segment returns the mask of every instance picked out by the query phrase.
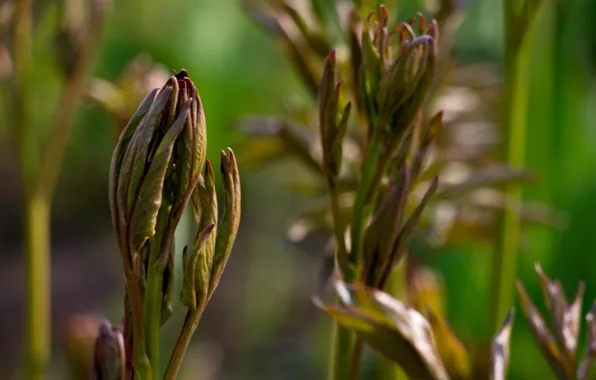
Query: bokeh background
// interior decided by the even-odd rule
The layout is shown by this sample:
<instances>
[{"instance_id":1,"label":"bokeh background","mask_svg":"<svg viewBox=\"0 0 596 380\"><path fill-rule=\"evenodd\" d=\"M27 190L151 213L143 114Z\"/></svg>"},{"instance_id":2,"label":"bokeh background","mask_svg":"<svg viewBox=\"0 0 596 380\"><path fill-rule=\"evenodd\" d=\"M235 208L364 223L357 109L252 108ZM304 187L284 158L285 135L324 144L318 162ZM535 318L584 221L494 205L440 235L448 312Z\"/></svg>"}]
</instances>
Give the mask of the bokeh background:
<instances>
[{"instance_id":1,"label":"bokeh background","mask_svg":"<svg viewBox=\"0 0 596 380\"><path fill-rule=\"evenodd\" d=\"M244 136L237 127L239 117L255 114L282 114L283 102L308 97L278 43L250 20L238 0L132 0L114 2L93 69L89 95L77 112L52 212L52 322L53 342L52 379L65 378L64 331L70 316L94 312L116 321L120 320L123 288L119 257L112 235L107 190L110 157L122 122L93 98L110 97L106 81L127 87L132 81L131 73L143 71L143 65L155 65L155 71L146 78L148 88L160 86L161 77L181 68L187 69L201 93L208 123L209 159L218 160L219 150L229 146L238 153L243 187L243 212L241 230L223 279L205 314L184 367L187 379L324 379L328 351L330 320L312 305L311 296L316 292L321 272L323 241L296 246L287 241L288 221L313 200L289 186L309 173L291 159L264 166L242 166L244 157L250 156ZM596 240L594 235L596 206L596 28L592 18L596 13L595 0L546 0L531 37L532 44L527 159L528 167L539 175L539 182L525 188L526 199L545 203L567 214L565 229L533 227L526 230L526 246L519 258L519 275L533 299L539 301L542 295L532 265L539 260L546 273L561 280L570 298L580 280L587 281L585 310L596 296ZM17 374L23 327L24 266L21 240L20 191L17 156L5 117L0 120L0 338L0 378L7 379ZM447 288L448 319L463 342L480 333L487 315L491 246L460 243L430 263L443 274ZM463 22L457 33L455 54L459 61L497 68L502 64L502 3L495 0L458 1L465 8ZM59 1L36 1L36 24L34 45L35 123L42 139L61 89L56 46L51 44L52 23ZM552 378L520 315L515 324L511 349L510 379ZM180 318L179 314L168 323L164 348L171 347ZM409 18L424 4L409 0L404 2L403 19ZM1 101L0 115L6 114L6 102ZM374 378L371 363L364 368Z\"/></svg>"}]
</instances>

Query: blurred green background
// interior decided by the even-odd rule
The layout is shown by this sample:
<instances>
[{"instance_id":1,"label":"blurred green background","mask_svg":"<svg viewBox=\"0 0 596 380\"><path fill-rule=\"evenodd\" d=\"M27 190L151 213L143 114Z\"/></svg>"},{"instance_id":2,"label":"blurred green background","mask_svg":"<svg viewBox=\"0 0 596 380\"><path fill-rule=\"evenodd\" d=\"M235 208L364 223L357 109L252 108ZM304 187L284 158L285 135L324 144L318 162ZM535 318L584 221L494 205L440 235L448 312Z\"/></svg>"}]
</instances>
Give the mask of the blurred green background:
<instances>
[{"instance_id":1,"label":"blurred green background","mask_svg":"<svg viewBox=\"0 0 596 380\"><path fill-rule=\"evenodd\" d=\"M287 221L310 202L308 198L288 189L288 183L309 174L295 162L286 160L264 168L240 168L243 182L243 212L241 230L222 282L204 316L184 366L187 379L324 379L331 321L311 304L311 296L317 289L321 268L321 242L298 248L285 240ZM541 305L539 285L532 266L539 260L547 274L561 280L570 298L580 280L587 281L585 311L596 296L596 242L593 231L596 206L596 34L594 0L547 0L537 19L532 39L527 166L539 174L540 181L525 190L527 200L545 202L567 213L568 225L561 231L536 227L527 231L529 248L519 257L519 275L534 300ZM281 114L283 101L307 96L277 43L249 20L238 0L135 0L114 2L92 76L115 82L129 63L143 52L169 72L185 67L200 91L207 117L210 159L218 160L219 150L231 145L243 163L243 135L235 128L238 117L249 114ZM68 146L52 217L52 307L53 355L52 378L64 378L64 332L67 319L77 313L98 313L119 322L123 287L119 257L112 236L107 193L108 168L118 126L102 108L87 101L79 110ZM22 331L24 271L20 242L19 185L15 147L11 140L5 117L0 124L0 319L0 378L10 378L18 368ZM460 245L432 263L441 270L447 282L449 321L464 343L481 332L486 314L483 301L489 296L490 247ZM463 61L501 65L501 2L494 0L460 1L466 17L457 34L456 55ZM43 139L45 121L52 113L60 90L55 61L55 47L48 43L52 15L47 20L39 14L34 43L35 117ZM552 376L534 344L520 312L515 324L511 349L510 379L548 379ZM34 2L41 9L52 9L56 1ZM168 322L166 329L175 332L181 316ZM365 370L374 379L371 352ZM404 0L407 10L414 10L421 4ZM173 345L173 334L163 346Z\"/></svg>"}]
</instances>

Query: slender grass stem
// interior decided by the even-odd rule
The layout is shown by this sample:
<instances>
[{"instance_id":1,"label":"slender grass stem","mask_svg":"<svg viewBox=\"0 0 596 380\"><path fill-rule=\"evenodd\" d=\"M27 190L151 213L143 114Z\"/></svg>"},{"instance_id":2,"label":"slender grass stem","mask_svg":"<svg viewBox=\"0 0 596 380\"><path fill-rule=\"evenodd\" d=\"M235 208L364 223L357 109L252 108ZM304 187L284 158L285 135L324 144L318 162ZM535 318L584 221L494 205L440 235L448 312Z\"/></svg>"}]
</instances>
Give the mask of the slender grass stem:
<instances>
[{"instance_id":1,"label":"slender grass stem","mask_svg":"<svg viewBox=\"0 0 596 380\"><path fill-rule=\"evenodd\" d=\"M503 154L507 164L513 167L520 167L524 165L525 159L528 88L527 84L528 54L522 43L524 39L519 37L519 33L527 32L527 28L520 32L520 23L518 19L519 0L505 0L504 4L505 24L504 81L503 106ZM517 255L521 234L521 225L519 217L520 204L522 200L522 189L514 185L505 189L506 204L502 215L493 258L492 310L491 315L491 331L497 331L512 305L515 292L515 285L517 266Z\"/></svg>"}]
</instances>

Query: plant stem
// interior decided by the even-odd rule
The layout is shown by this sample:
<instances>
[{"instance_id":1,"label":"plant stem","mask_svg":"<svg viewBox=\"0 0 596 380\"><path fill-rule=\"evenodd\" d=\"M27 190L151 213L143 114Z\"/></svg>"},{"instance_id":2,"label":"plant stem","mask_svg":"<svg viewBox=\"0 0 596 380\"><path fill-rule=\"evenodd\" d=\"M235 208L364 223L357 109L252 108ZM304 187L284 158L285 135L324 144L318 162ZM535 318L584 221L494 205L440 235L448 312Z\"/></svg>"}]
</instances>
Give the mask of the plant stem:
<instances>
[{"instance_id":1,"label":"plant stem","mask_svg":"<svg viewBox=\"0 0 596 380\"><path fill-rule=\"evenodd\" d=\"M371 207L371 193L376 192L376 188L378 184L375 179L378 163L381 153L379 144L373 136L373 141L369 149L365 155L362 168L363 172L357 191L353 208L353 212L351 228L351 249L350 258L355 267L359 269L354 273L350 274L349 278L343 279L347 282L351 282L359 275L362 264L362 250L364 234Z\"/></svg>"},{"instance_id":2,"label":"plant stem","mask_svg":"<svg viewBox=\"0 0 596 380\"><path fill-rule=\"evenodd\" d=\"M527 116L526 112L528 91L526 82L528 66L527 61L527 52L522 43L524 35L520 39L520 25L518 18L519 0L505 0L504 4L505 24L504 83L504 90L503 97L504 101L502 130L503 134L503 153L508 165L514 167L523 167L525 159L526 131ZM506 202L500 222L500 228L495 246L496 250L493 257L493 275L492 294L491 331L497 331L512 305L515 289L517 258L521 234L521 225L519 217L520 206L522 199L522 188L510 185L505 190ZM525 33L529 28L523 28Z\"/></svg>"},{"instance_id":3,"label":"plant stem","mask_svg":"<svg viewBox=\"0 0 596 380\"><path fill-rule=\"evenodd\" d=\"M153 376L156 380L159 375L160 332L161 323L162 291L163 271L154 264L150 264L147 282L147 286L145 294L144 311L146 324L145 327L146 335L147 353L152 369Z\"/></svg>"},{"instance_id":4,"label":"plant stem","mask_svg":"<svg viewBox=\"0 0 596 380\"><path fill-rule=\"evenodd\" d=\"M359 376L360 366L364 345L364 341L360 337L356 337L356 341L352 352L350 361L349 366L349 380L357 380Z\"/></svg>"},{"instance_id":5,"label":"plant stem","mask_svg":"<svg viewBox=\"0 0 596 380\"><path fill-rule=\"evenodd\" d=\"M126 285L130 300L132 333L133 337L133 365L135 374L139 374L140 379L150 379L151 373L150 364L146 352L144 324L143 308L143 304L138 280L135 274L134 268L131 268L126 259L124 265L126 276Z\"/></svg>"},{"instance_id":6,"label":"plant stem","mask_svg":"<svg viewBox=\"0 0 596 380\"><path fill-rule=\"evenodd\" d=\"M67 142L72 128L72 120L77 106L83 95L88 71L97 50L107 8L100 0L91 5L99 8L91 10L91 21L75 65L69 75L57 106L55 116L51 125L49 139L42 163L42 168L37 186L39 192L48 199L52 199Z\"/></svg>"},{"instance_id":7,"label":"plant stem","mask_svg":"<svg viewBox=\"0 0 596 380\"><path fill-rule=\"evenodd\" d=\"M362 270L362 247L364 234L371 207L371 194L375 194L377 185L376 177L378 162L381 156L380 145L374 137L370 148L365 155L362 166L363 174L358 187L354 204L351 228L351 245L350 260L355 270L349 273L343 273L344 281L349 283L357 279ZM335 380L345 380L349 378L352 365L356 365L356 372L359 364L352 363L353 358L352 353L354 340L353 335L350 331L343 328L336 323L334 327L333 340L333 353L331 357L330 368L330 379ZM360 354L356 360L360 361Z\"/></svg>"},{"instance_id":8,"label":"plant stem","mask_svg":"<svg viewBox=\"0 0 596 380\"><path fill-rule=\"evenodd\" d=\"M338 193L336 189L330 187L330 194L332 210L334 226L334 230L336 242L338 249L338 255L343 255L343 257L346 257L347 253L345 242L344 231L343 227L341 224L340 206L339 204Z\"/></svg>"},{"instance_id":9,"label":"plant stem","mask_svg":"<svg viewBox=\"0 0 596 380\"><path fill-rule=\"evenodd\" d=\"M27 307L26 311L27 321L27 380L39 380L45 378L44 373L49 363L50 355L50 259L49 254L50 238L49 234L50 214L50 206L46 199L37 195L29 195L26 202L26 226L25 237L27 253L26 257L27 277Z\"/></svg>"},{"instance_id":10,"label":"plant stem","mask_svg":"<svg viewBox=\"0 0 596 380\"><path fill-rule=\"evenodd\" d=\"M31 17L32 5L31 0L17 0L15 6L13 38L15 78L13 97L13 124L19 150L19 160L24 198L24 235L26 255L26 276L27 286L26 317L26 380L43 380L50 356L50 310L49 301L50 293L49 238L50 208L48 202L35 191L36 169L36 153L35 140L32 135L32 125L30 116L32 55Z\"/></svg>"},{"instance_id":11,"label":"plant stem","mask_svg":"<svg viewBox=\"0 0 596 380\"><path fill-rule=\"evenodd\" d=\"M342 327L337 323L333 323L332 342L332 352L330 356L330 365L329 380L345 380L349 378L349 374L350 362L352 354L353 340L353 335L351 331Z\"/></svg>"},{"instance_id":12,"label":"plant stem","mask_svg":"<svg viewBox=\"0 0 596 380\"><path fill-rule=\"evenodd\" d=\"M162 380L175 380L192 337L197 327L201 317L204 306L200 305L197 309L188 311L181 331L171 356L166 371Z\"/></svg>"}]
</instances>

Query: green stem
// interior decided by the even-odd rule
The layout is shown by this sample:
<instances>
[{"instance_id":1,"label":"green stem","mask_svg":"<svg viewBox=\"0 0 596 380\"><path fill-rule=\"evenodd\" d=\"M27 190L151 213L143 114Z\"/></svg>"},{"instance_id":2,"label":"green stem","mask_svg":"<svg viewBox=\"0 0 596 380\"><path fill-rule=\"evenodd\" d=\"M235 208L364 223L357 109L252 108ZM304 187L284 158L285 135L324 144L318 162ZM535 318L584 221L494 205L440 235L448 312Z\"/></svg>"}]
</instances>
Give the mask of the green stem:
<instances>
[{"instance_id":1,"label":"green stem","mask_svg":"<svg viewBox=\"0 0 596 380\"><path fill-rule=\"evenodd\" d=\"M504 88L503 97L504 101L503 118L503 153L508 165L514 167L523 167L525 158L528 89L526 80L528 67L528 61L527 52L522 43L524 38L518 35L523 31L517 30L521 25L518 21L519 0L506 0L504 3L505 21ZM519 212L522 199L522 189L517 186L508 186L505 190L506 197L504 211L501 217L499 232L495 246L496 250L493 257L493 273L492 296L491 331L496 332L513 304L515 289L517 258L521 234L521 225L519 217ZM524 26L523 32L527 33L529 29Z\"/></svg>"},{"instance_id":2,"label":"green stem","mask_svg":"<svg viewBox=\"0 0 596 380\"><path fill-rule=\"evenodd\" d=\"M381 155L380 144L373 138L373 142L370 147L365 156L363 164L363 174L357 190L356 197L353 208L353 212L351 228L351 251L350 258L355 267L358 268L355 273L351 273L344 281L350 282L356 279L360 272L362 261L362 251L364 234L371 207L371 193L376 192L376 188L378 184L375 178L377 171L378 162Z\"/></svg>"},{"instance_id":3,"label":"green stem","mask_svg":"<svg viewBox=\"0 0 596 380\"><path fill-rule=\"evenodd\" d=\"M362 356L364 347L364 341L360 337L356 337L356 341L351 355L349 371L349 380L357 380L359 376L360 366Z\"/></svg>"},{"instance_id":4,"label":"green stem","mask_svg":"<svg viewBox=\"0 0 596 380\"><path fill-rule=\"evenodd\" d=\"M341 218L339 201L338 194L335 188L330 188L330 192L332 211L333 217L334 229L335 237L338 249L338 255L342 255L342 257L346 257L347 253L345 242L344 231L343 227L341 224Z\"/></svg>"},{"instance_id":5,"label":"green stem","mask_svg":"<svg viewBox=\"0 0 596 380\"><path fill-rule=\"evenodd\" d=\"M27 325L27 380L40 380L46 377L44 373L49 363L50 355L50 263L49 255L50 237L49 231L50 217L50 204L42 197L34 195L27 198L26 211L26 240L27 252L26 256L27 278L27 307L26 311Z\"/></svg>"},{"instance_id":6,"label":"green stem","mask_svg":"<svg viewBox=\"0 0 596 380\"><path fill-rule=\"evenodd\" d=\"M188 310L183 326L169 361L168 366L164 375L163 380L175 380L180 368L186 352L191 340L200 320L204 306L201 306L194 310Z\"/></svg>"},{"instance_id":7,"label":"green stem","mask_svg":"<svg viewBox=\"0 0 596 380\"><path fill-rule=\"evenodd\" d=\"M49 260L50 240L49 228L50 218L50 206L48 201L35 191L37 153L34 139L32 135L32 125L30 116L32 56L31 16L32 6L31 0L18 0L15 4L13 39L15 78L15 85L13 89L13 125L19 151L20 170L22 178L23 193L25 197L24 206L24 235L26 255L27 298L26 303L26 349L25 354L26 380L43 380L50 356L50 264Z\"/></svg>"},{"instance_id":8,"label":"green stem","mask_svg":"<svg viewBox=\"0 0 596 380\"><path fill-rule=\"evenodd\" d=\"M371 198L375 198L370 194L375 194L377 185L376 177L378 164L381 154L380 145L374 138L370 148L365 155L363 163L363 174L359 184L353 208L353 212L351 228L351 247L350 260L353 265L354 270L344 274L344 282L352 282L356 280L362 271L362 249L364 234L371 207ZM353 334L349 331L336 324L334 328L333 339L333 353L331 357L330 370L330 379L337 380L344 380L348 378L350 372L354 339Z\"/></svg>"},{"instance_id":9,"label":"green stem","mask_svg":"<svg viewBox=\"0 0 596 380\"><path fill-rule=\"evenodd\" d=\"M353 335L351 331L344 328L334 322L332 337L332 352L330 356L330 365L329 380L345 380L349 378L349 374L350 362L352 354L353 340Z\"/></svg>"}]
</instances>

